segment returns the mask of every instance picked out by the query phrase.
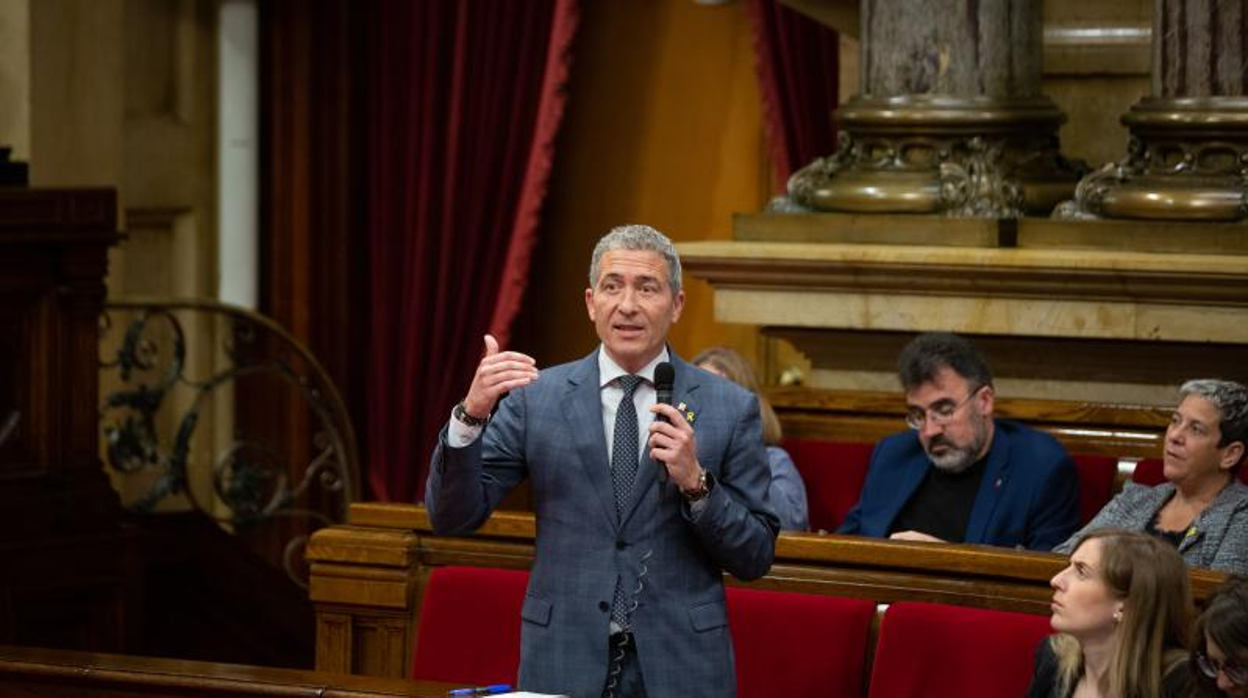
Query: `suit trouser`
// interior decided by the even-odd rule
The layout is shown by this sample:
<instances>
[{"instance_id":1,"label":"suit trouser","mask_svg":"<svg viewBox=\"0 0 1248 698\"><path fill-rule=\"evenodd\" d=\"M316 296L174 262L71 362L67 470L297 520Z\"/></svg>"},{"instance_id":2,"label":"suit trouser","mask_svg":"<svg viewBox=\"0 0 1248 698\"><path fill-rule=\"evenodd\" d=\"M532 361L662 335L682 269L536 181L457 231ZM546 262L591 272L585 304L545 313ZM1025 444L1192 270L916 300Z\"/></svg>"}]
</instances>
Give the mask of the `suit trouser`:
<instances>
[{"instance_id":1,"label":"suit trouser","mask_svg":"<svg viewBox=\"0 0 1248 698\"><path fill-rule=\"evenodd\" d=\"M634 641L631 633L620 632L610 636L608 647L608 673L607 682L603 692L603 698L646 698L646 692Z\"/></svg>"}]
</instances>

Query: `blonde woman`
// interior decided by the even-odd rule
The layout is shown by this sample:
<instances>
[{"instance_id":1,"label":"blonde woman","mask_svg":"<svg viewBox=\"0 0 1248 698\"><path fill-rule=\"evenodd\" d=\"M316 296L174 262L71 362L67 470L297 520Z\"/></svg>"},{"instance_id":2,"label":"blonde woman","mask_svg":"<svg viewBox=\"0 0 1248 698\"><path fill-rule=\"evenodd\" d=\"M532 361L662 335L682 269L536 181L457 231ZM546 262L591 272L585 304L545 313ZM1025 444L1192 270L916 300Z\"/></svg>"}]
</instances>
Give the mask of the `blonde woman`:
<instances>
[{"instance_id":1,"label":"blonde woman","mask_svg":"<svg viewBox=\"0 0 1248 698\"><path fill-rule=\"evenodd\" d=\"M758 397L763 429L763 439L766 446L772 479L769 491L770 503L780 520L782 530L804 531L808 529L808 501L804 483L790 456L780 445L782 438L781 426L773 409L761 392L753 371L747 361L735 351L722 347L714 347L701 352L691 361L694 365L739 384Z\"/></svg>"},{"instance_id":2,"label":"blonde woman","mask_svg":"<svg viewBox=\"0 0 1248 698\"><path fill-rule=\"evenodd\" d=\"M1058 633L1045 640L1037 652L1036 670L1027 698L1152 698L1188 695L1191 689L1186 662L1193 611L1186 563L1173 547L1145 533L1103 529L1088 534L1070 556L1069 565L1053 578L1052 627Z\"/></svg>"}]
</instances>

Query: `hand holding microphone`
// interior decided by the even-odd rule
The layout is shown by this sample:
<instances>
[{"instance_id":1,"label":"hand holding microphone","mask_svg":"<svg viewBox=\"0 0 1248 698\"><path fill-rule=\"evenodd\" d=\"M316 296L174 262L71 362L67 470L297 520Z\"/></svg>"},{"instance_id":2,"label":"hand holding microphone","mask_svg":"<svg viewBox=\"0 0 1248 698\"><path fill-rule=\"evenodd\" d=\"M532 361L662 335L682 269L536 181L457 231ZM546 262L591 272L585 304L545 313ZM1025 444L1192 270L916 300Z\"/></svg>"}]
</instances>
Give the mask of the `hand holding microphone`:
<instances>
[{"instance_id":1,"label":"hand holding microphone","mask_svg":"<svg viewBox=\"0 0 1248 698\"><path fill-rule=\"evenodd\" d=\"M656 416L651 424L649 441L651 458L659 464L658 477L661 484L670 479L683 492L695 491L700 487L702 468L698 462L695 436L693 427L671 403L674 372L670 364L660 363L655 370L656 404L650 409Z\"/></svg>"}]
</instances>

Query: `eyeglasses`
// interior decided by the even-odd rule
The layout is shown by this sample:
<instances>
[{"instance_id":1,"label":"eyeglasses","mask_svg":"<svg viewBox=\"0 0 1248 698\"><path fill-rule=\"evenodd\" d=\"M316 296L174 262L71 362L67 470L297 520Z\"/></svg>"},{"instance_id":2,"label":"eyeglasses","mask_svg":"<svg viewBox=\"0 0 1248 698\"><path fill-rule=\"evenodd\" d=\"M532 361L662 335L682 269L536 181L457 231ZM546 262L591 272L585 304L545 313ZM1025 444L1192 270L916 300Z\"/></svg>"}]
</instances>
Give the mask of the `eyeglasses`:
<instances>
[{"instance_id":1,"label":"eyeglasses","mask_svg":"<svg viewBox=\"0 0 1248 698\"><path fill-rule=\"evenodd\" d=\"M1206 677L1216 680L1220 671L1233 683L1240 686L1248 684L1248 668L1232 664L1220 662L1210 658L1203 652L1196 652L1195 657L1197 666Z\"/></svg>"},{"instance_id":2,"label":"eyeglasses","mask_svg":"<svg viewBox=\"0 0 1248 698\"><path fill-rule=\"evenodd\" d=\"M912 429L922 429L929 419L936 426L944 426L949 424L961 408L967 404L986 385L980 385L969 392L965 399L955 403L950 401L941 401L926 409L914 407L909 410L905 417L906 424Z\"/></svg>"}]
</instances>

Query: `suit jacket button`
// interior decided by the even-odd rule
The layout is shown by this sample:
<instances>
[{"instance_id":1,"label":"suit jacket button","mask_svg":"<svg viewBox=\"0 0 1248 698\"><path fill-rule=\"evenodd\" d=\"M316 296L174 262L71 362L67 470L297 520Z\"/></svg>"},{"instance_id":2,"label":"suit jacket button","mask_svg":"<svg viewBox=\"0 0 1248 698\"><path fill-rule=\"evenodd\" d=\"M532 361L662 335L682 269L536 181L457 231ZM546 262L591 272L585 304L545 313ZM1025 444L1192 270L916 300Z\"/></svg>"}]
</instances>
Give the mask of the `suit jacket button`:
<instances>
[{"instance_id":1,"label":"suit jacket button","mask_svg":"<svg viewBox=\"0 0 1248 698\"><path fill-rule=\"evenodd\" d=\"M598 608L604 613L610 611L610 605L605 601L599 601Z\"/></svg>"},{"instance_id":2,"label":"suit jacket button","mask_svg":"<svg viewBox=\"0 0 1248 698\"><path fill-rule=\"evenodd\" d=\"M622 540L618 540L614 543L617 550L624 550L628 545Z\"/></svg>"}]
</instances>

